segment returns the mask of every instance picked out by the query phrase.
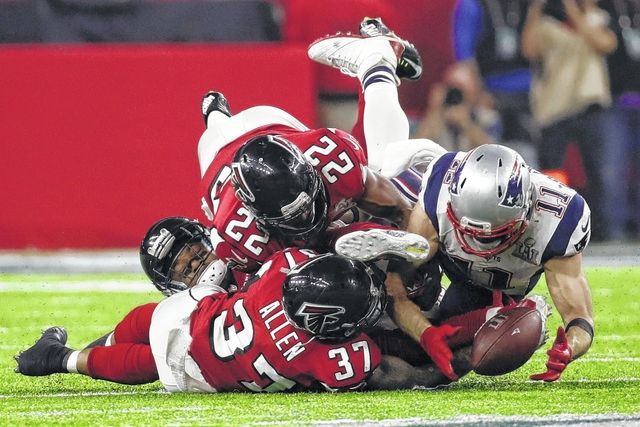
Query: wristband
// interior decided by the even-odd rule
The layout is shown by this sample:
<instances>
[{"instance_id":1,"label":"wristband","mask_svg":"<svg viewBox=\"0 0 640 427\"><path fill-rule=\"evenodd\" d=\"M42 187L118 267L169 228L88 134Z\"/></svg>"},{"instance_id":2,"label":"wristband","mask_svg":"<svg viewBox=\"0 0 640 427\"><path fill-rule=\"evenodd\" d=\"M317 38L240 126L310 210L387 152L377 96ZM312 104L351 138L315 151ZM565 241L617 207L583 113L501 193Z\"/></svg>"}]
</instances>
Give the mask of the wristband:
<instances>
[{"instance_id":1,"label":"wristband","mask_svg":"<svg viewBox=\"0 0 640 427\"><path fill-rule=\"evenodd\" d=\"M592 340L593 340L594 334L594 330L592 325L586 320L582 318L575 318L569 322L565 328L565 331L567 331L572 327L578 327L582 329L589 334Z\"/></svg>"}]
</instances>

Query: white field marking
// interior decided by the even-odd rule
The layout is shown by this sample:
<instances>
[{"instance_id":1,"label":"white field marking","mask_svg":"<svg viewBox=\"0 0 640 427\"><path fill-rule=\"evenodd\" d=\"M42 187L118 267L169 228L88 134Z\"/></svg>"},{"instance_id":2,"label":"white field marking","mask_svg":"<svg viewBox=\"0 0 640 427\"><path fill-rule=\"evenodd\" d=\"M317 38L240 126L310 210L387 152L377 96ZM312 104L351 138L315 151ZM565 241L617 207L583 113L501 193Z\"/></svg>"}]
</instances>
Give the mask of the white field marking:
<instances>
[{"instance_id":1,"label":"white field marking","mask_svg":"<svg viewBox=\"0 0 640 427\"><path fill-rule=\"evenodd\" d=\"M39 394L29 394L7 395L0 395L0 399L6 399L39 398L58 398L81 397L106 396L116 396L137 395L160 394L170 394L163 389L158 390L140 391L115 391L93 392L81 392L73 393L69 392L61 393Z\"/></svg>"},{"instance_id":2,"label":"white field marking","mask_svg":"<svg viewBox=\"0 0 640 427\"><path fill-rule=\"evenodd\" d=\"M466 415L448 419L436 420L417 417L400 419L370 420L339 419L335 420L294 420L272 421L259 421L250 423L254 425L270 426L275 425L308 425L319 426L330 425L382 426L386 427L395 426L438 426L461 425L465 426L476 425L491 425L495 424L508 425L524 424L529 425L571 425L589 423L599 423L596 425L636 425L640 420L640 414L625 415L617 414L596 414L592 415L562 414L547 416L530 416ZM70 409L68 410L34 411L17 411L12 413L13 416L24 417L56 417L80 414L100 414L108 410L87 409ZM109 414L119 414L169 412L200 411L210 409L209 407L197 406L187 407L152 407L109 409Z\"/></svg>"},{"instance_id":3,"label":"white field marking","mask_svg":"<svg viewBox=\"0 0 640 427\"><path fill-rule=\"evenodd\" d=\"M306 425L321 426L350 425L362 427L367 426L381 426L385 427L398 426L444 426L459 425L463 426L490 425L496 425L511 426L520 424L529 426L540 425L550 426L583 425L587 423L595 423L599 426L637 425L640 420L640 413L631 415L613 414L576 415L572 414L566 414L547 416L526 416L470 415L460 416L453 418L438 420L428 419L416 417L412 418L377 420L360 420L346 419L315 421L298 420L253 422L250 424L263 426L280 425Z\"/></svg>"},{"instance_id":4,"label":"white field marking","mask_svg":"<svg viewBox=\"0 0 640 427\"><path fill-rule=\"evenodd\" d=\"M68 392L60 393L38 394L26 394L4 395L0 395L0 399L16 399L29 398L33 399L48 398L68 398L83 397L106 396L146 395L156 394L161 395L168 395L173 394L161 389L156 390L142 391L115 391L93 392ZM625 383L640 382L640 378L636 377L620 377L616 378L594 379L585 378L574 380L562 379L561 383L611 383L620 382ZM528 383L544 385L541 382L529 380Z\"/></svg>"},{"instance_id":5,"label":"white field marking","mask_svg":"<svg viewBox=\"0 0 640 427\"><path fill-rule=\"evenodd\" d=\"M156 407L143 407L135 408L113 409L78 409L62 410L40 411L13 411L11 415L15 417L57 417L81 414L102 414L106 412L110 414L127 414L138 413L171 412L194 411L201 411L209 408L201 406L179 407L175 407L164 407L160 408Z\"/></svg>"},{"instance_id":6,"label":"white field marking","mask_svg":"<svg viewBox=\"0 0 640 427\"><path fill-rule=\"evenodd\" d=\"M584 356L571 363L580 362L640 362L640 357L632 357L622 356L618 357L614 356L610 357L597 357L599 356L594 357Z\"/></svg>"},{"instance_id":7,"label":"white field marking","mask_svg":"<svg viewBox=\"0 0 640 427\"><path fill-rule=\"evenodd\" d=\"M611 341L632 340L640 340L640 335L636 334L634 335L605 335L599 336L601 335L596 335L595 340L600 341Z\"/></svg>"},{"instance_id":8,"label":"white field marking","mask_svg":"<svg viewBox=\"0 0 640 427\"><path fill-rule=\"evenodd\" d=\"M109 280L107 281L95 281L44 283L27 283L15 281L6 281L0 282L0 292L82 292L111 291L141 293L153 293L158 292L150 282L128 280Z\"/></svg>"},{"instance_id":9,"label":"white field marking","mask_svg":"<svg viewBox=\"0 0 640 427\"><path fill-rule=\"evenodd\" d=\"M600 383L631 383L640 382L640 378L636 377L619 377L617 378L593 379L584 378L575 380L561 379L560 382L563 383L588 384L591 383L595 384ZM526 382L532 383L539 384L543 385L543 382L530 380Z\"/></svg>"}]
</instances>

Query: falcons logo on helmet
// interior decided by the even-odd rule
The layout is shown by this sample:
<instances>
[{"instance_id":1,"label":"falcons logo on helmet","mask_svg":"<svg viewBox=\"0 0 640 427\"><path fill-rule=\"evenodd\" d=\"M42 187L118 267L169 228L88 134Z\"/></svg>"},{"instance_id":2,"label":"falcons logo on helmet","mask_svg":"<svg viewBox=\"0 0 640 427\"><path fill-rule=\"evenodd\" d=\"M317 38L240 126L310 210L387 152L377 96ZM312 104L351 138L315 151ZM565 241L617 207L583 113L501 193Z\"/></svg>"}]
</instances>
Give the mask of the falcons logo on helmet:
<instances>
[{"instance_id":1,"label":"falcons logo on helmet","mask_svg":"<svg viewBox=\"0 0 640 427\"><path fill-rule=\"evenodd\" d=\"M149 240L149 246L147 250L148 254L156 258L161 260L165 257L172 247L175 240L175 236L171 234L172 233L163 227L159 232L159 234L151 237Z\"/></svg>"},{"instance_id":2,"label":"falcons logo on helmet","mask_svg":"<svg viewBox=\"0 0 640 427\"><path fill-rule=\"evenodd\" d=\"M345 313L345 308L341 306L323 305L304 302L297 311L295 315L303 317L303 321L305 329L311 331L316 334L321 334L335 329L340 320L339 316Z\"/></svg>"}]
</instances>

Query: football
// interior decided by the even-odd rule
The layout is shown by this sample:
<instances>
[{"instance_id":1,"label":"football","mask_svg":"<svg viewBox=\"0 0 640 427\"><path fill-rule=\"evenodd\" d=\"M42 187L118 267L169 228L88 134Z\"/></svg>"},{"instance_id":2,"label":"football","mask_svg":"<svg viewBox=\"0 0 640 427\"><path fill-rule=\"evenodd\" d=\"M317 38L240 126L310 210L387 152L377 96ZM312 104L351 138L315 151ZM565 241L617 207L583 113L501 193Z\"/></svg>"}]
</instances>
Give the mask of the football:
<instances>
[{"instance_id":1,"label":"football","mask_svg":"<svg viewBox=\"0 0 640 427\"><path fill-rule=\"evenodd\" d=\"M541 338L542 320L540 313L535 309L524 307L516 307L495 316L487 321L477 332L474 339L471 356L471 365L477 374L491 376L502 375L514 371L528 361L538 347Z\"/></svg>"}]
</instances>

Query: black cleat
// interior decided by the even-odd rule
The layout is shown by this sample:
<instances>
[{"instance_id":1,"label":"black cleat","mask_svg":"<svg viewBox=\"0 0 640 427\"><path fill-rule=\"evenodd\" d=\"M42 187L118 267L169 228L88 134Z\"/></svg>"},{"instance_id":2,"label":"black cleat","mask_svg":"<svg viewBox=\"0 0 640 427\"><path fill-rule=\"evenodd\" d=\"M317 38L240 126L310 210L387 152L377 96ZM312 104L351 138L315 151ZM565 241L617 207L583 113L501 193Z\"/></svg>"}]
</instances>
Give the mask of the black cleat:
<instances>
[{"instance_id":1,"label":"black cleat","mask_svg":"<svg viewBox=\"0 0 640 427\"><path fill-rule=\"evenodd\" d=\"M61 327L51 327L43 332L39 340L31 347L14 357L17 363L15 372L30 376L43 376L55 373L63 373L67 371L65 364L67 356L73 351L65 346L67 339L67 333L65 329Z\"/></svg>"},{"instance_id":2,"label":"black cleat","mask_svg":"<svg viewBox=\"0 0 640 427\"><path fill-rule=\"evenodd\" d=\"M208 91L203 97L201 105L203 118L205 123L205 128L207 125L207 119L209 114L214 111L218 111L230 117L232 115L230 111L229 105L227 100L223 94L219 92L213 91Z\"/></svg>"},{"instance_id":3,"label":"black cleat","mask_svg":"<svg viewBox=\"0 0 640 427\"><path fill-rule=\"evenodd\" d=\"M399 57L396 69L396 74L398 78L412 80L418 80L422 74L422 61L419 53L413 44L399 37L384 24L381 18L373 18L365 17L360 24L359 33L365 37L374 37L382 35L390 36L396 38L405 48L401 56Z\"/></svg>"}]
</instances>

